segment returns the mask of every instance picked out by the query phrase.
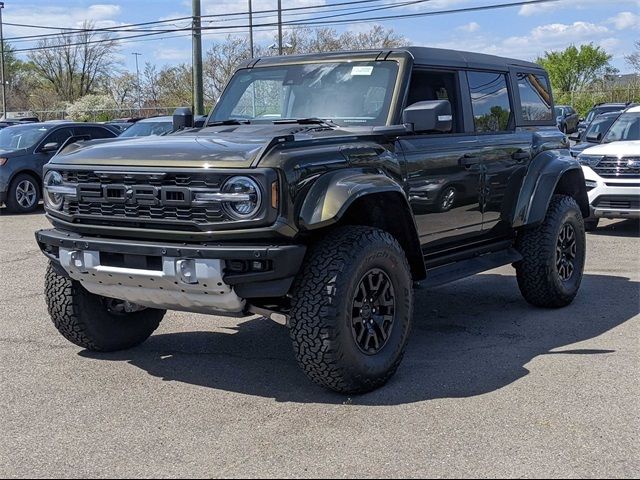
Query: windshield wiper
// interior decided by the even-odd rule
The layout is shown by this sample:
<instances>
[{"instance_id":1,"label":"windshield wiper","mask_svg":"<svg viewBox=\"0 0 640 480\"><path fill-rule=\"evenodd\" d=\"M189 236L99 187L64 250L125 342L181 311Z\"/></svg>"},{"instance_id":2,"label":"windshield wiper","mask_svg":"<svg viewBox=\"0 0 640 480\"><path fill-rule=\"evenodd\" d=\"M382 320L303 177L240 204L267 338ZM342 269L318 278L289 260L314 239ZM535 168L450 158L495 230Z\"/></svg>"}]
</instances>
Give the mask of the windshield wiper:
<instances>
[{"instance_id":1,"label":"windshield wiper","mask_svg":"<svg viewBox=\"0 0 640 480\"><path fill-rule=\"evenodd\" d=\"M333 128L339 126L332 121L328 119L323 119L315 117L311 117L307 118L300 118L284 119L274 120L273 123L277 125L282 124L289 124L294 123L302 125L323 125L328 126Z\"/></svg>"}]
</instances>

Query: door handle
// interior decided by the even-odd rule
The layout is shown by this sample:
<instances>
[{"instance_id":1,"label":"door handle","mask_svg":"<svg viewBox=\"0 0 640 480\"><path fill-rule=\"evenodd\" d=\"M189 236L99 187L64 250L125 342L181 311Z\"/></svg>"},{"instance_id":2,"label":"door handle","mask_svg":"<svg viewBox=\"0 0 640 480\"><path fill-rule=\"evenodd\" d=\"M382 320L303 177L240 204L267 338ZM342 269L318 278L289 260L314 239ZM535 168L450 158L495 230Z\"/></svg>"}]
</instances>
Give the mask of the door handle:
<instances>
[{"instance_id":1,"label":"door handle","mask_svg":"<svg viewBox=\"0 0 640 480\"><path fill-rule=\"evenodd\" d=\"M480 164L481 160L481 158L475 155L471 154L466 154L464 155L459 160L459 165L465 167L470 167L474 165Z\"/></svg>"}]
</instances>

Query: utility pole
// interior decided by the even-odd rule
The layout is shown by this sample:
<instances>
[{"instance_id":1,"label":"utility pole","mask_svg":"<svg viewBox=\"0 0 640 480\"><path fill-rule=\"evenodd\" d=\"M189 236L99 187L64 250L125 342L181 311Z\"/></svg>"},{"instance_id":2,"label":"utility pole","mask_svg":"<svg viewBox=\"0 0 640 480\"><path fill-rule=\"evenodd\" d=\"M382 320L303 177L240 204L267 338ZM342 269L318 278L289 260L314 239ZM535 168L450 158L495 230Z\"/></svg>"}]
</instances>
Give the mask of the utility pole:
<instances>
[{"instance_id":1,"label":"utility pole","mask_svg":"<svg viewBox=\"0 0 640 480\"><path fill-rule=\"evenodd\" d=\"M192 0L192 5L193 9L192 42L193 68L192 72L193 78L193 105L194 115L203 115L204 113L203 65L202 52L201 10L201 0Z\"/></svg>"},{"instance_id":2,"label":"utility pole","mask_svg":"<svg viewBox=\"0 0 640 480\"><path fill-rule=\"evenodd\" d=\"M2 83L2 93L3 115L3 119L6 120L7 118L6 85L5 72L5 55L4 42L3 31L2 12L4 8L4 2L0 2L0 58L1 56L0 65L0 80Z\"/></svg>"},{"instance_id":3,"label":"utility pole","mask_svg":"<svg viewBox=\"0 0 640 480\"><path fill-rule=\"evenodd\" d=\"M279 55L283 55L283 45L282 24L282 4L281 0L278 0L278 47Z\"/></svg>"},{"instance_id":4,"label":"utility pole","mask_svg":"<svg viewBox=\"0 0 640 480\"><path fill-rule=\"evenodd\" d=\"M137 94L138 100L139 116L142 116L142 104L141 95L140 74L138 61L138 57L142 55L143 54L135 52L131 54L135 56L136 69L137 81Z\"/></svg>"},{"instance_id":5,"label":"utility pole","mask_svg":"<svg viewBox=\"0 0 640 480\"><path fill-rule=\"evenodd\" d=\"M249 32L250 54L252 59L254 56L254 48L253 27L253 19L252 4L252 0L248 0L249 16Z\"/></svg>"}]
</instances>

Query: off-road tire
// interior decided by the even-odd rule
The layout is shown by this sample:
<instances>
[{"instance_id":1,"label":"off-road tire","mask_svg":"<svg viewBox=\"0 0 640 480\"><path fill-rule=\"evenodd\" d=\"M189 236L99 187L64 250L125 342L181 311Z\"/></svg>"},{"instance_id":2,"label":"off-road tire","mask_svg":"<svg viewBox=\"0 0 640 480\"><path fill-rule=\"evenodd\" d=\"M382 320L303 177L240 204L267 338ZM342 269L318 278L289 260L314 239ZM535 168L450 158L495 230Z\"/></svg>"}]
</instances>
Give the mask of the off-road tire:
<instances>
[{"instance_id":1,"label":"off-road tire","mask_svg":"<svg viewBox=\"0 0 640 480\"><path fill-rule=\"evenodd\" d=\"M8 211L12 213L24 214L32 212L36 210L39 204L41 197L41 189L38 181L31 175L24 173L20 173L10 183L5 203ZM26 182L30 183L34 189L35 197L32 204L26 207L19 203L17 197L17 192L18 186Z\"/></svg>"},{"instance_id":2,"label":"off-road tire","mask_svg":"<svg viewBox=\"0 0 640 480\"><path fill-rule=\"evenodd\" d=\"M583 220L579 206L572 197L561 195L554 195L551 200L544 221L536 227L519 232L517 242L517 248L524 258L515 264L518 284L522 294L529 303L536 306L550 308L557 308L569 305L575 297L581 284L585 260L586 240ZM556 265L556 251L558 239L561 231L567 223L571 226L575 232L576 244L576 251L573 274L566 280L562 279Z\"/></svg>"},{"instance_id":3,"label":"off-road tire","mask_svg":"<svg viewBox=\"0 0 640 480\"><path fill-rule=\"evenodd\" d=\"M128 349L141 344L156 330L165 314L165 310L147 309L131 313L115 314L108 311L100 296L90 293L76 281L61 275L49 264L46 274L45 285L45 294L49 313L56 328L66 339L78 346L91 351L106 352Z\"/></svg>"},{"instance_id":4,"label":"off-road tire","mask_svg":"<svg viewBox=\"0 0 640 480\"><path fill-rule=\"evenodd\" d=\"M311 247L292 290L292 306L290 320L290 333L298 363L310 379L319 385L338 392L348 394L366 393L382 386L393 376L402 360L411 328L413 294L411 273L404 251L395 238L387 232L374 228L359 226L346 226L335 230ZM352 315L353 303L359 283L372 268L382 270L387 276L394 290L395 305L393 326L383 347L373 355L366 354L359 347L352 331Z\"/></svg>"}]
</instances>

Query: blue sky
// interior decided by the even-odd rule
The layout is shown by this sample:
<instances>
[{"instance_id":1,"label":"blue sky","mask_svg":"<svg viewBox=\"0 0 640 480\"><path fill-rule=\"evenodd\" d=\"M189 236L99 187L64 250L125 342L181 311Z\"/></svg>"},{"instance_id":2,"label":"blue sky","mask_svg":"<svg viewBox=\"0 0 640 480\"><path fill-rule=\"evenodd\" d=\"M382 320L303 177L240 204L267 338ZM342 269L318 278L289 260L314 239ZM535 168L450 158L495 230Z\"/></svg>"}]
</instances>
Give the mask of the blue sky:
<instances>
[{"instance_id":1,"label":"blue sky","mask_svg":"<svg viewBox=\"0 0 640 480\"><path fill-rule=\"evenodd\" d=\"M640 0L561 0L544 4L488 11L454 14L380 22L408 38L413 44L484 52L531 60L546 50L562 49L570 44L593 42L603 47L614 56L613 63L623 74L629 71L623 56L633 51L633 42L640 39ZM56 0L5 0L4 22L78 28L86 18L104 27L190 16L191 0ZM142 53L141 62L149 61L161 65L190 61L190 40L175 33L138 41L128 40L121 43L119 54L123 69L135 69L133 52ZM351 15L343 18L354 19L352 23L335 27L340 31L346 29L356 31L369 28L371 24L355 22L359 18L370 16L435 11L499 3L511 3L517 0L430 0L363 15ZM202 0L204 15L213 15L207 19L206 26L246 25L246 17L221 17L216 15L246 11L248 0ZM305 15L316 16L343 13L344 6L334 6L346 0L282 0L283 8L324 5L328 8L317 9ZM5 26L5 37L39 34L48 32L29 28ZM270 44L276 31L272 28L261 28L256 32L257 42ZM266 10L276 7L276 0L253 0L254 10ZM357 7L364 8L404 3L409 0L378 0ZM204 48L224 36L221 32L212 32L205 35ZM27 48L34 45L31 41L12 42L16 48ZM169 28L186 27L188 19L169 24ZM285 14L283 21L306 18L299 14L294 16ZM267 23L275 21L274 17L256 19L254 23ZM235 34L246 35L246 30L235 29Z\"/></svg>"}]
</instances>

